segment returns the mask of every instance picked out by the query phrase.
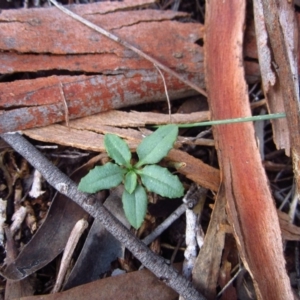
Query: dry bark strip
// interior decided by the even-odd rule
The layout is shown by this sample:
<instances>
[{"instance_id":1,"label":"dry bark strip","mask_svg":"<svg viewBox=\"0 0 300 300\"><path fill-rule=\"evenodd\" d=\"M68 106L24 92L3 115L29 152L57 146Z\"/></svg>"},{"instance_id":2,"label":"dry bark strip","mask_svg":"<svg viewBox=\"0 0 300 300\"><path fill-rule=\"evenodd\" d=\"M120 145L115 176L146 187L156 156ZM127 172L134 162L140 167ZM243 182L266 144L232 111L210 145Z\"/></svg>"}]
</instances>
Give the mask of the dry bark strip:
<instances>
[{"instance_id":1,"label":"dry bark strip","mask_svg":"<svg viewBox=\"0 0 300 300\"><path fill-rule=\"evenodd\" d=\"M144 58L152 63L163 78L162 70L167 73L178 79L198 92L206 97L206 92L196 84L189 80L188 80L175 71L165 65L158 60L136 47L133 44L126 41L118 36L114 34L110 31L108 31L101 26L98 26L66 8L55 0L49 0L52 4L65 14L80 22L81 23L113 41L122 46L126 49L131 51L139 56ZM164 83L165 86L165 80Z\"/></svg>"},{"instance_id":2,"label":"dry bark strip","mask_svg":"<svg viewBox=\"0 0 300 300\"><path fill-rule=\"evenodd\" d=\"M153 65L148 61L139 57L130 50L105 37L75 20L67 16L55 8L34 10L8 11L2 12L0 19L1 38L0 49L5 52L1 59L1 73L7 74L15 72L32 72L42 70L63 70L93 72L115 72L128 69L153 69ZM80 15L96 25L102 26L132 44L137 45L145 52L154 57L158 57L161 62L178 71L187 70L197 72L203 61L202 55L196 42L203 37L203 24L181 23L175 19L186 18L189 14L169 11L146 10L130 11L118 11L105 14L100 13L105 4L101 3L93 4L95 10L94 14L86 13L90 5L77 5L82 9Z\"/></svg>"},{"instance_id":3,"label":"dry bark strip","mask_svg":"<svg viewBox=\"0 0 300 300\"><path fill-rule=\"evenodd\" d=\"M279 84L276 78L275 70L272 65L272 60L271 51L268 44L268 35L266 31L265 22L263 13L262 0L255 0L253 2L255 26L257 45L258 54L259 58L259 65L261 70L263 90L266 98L267 104L268 109L270 113L278 113L284 111L284 106L282 94L281 90L278 88ZM278 119L276 120L272 120L273 135L273 139L276 145L277 149L285 149L286 155L290 156L290 144L288 127L287 123L287 119ZM296 22L291 22L292 26L296 25Z\"/></svg>"},{"instance_id":4,"label":"dry bark strip","mask_svg":"<svg viewBox=\"0 0 300 300\"><path fill-rule=\"evenodd\" d=\"M220 270L220 266L223 252L224 251L225 237L226 232L221 228L226 224L227 218L225 208L226 202L224 185L222 184L217 194L211 218L205 237L203 246L201 248L193 270L193 282L198 290L209 300L212 299L216 299L216 294Z\"/></svg>"},{"instance_id":5,"label":"dry bark strip","mask_svg":"<svg viewBox=\"0 0 300 300\"><path fill-rule=\"evenodd\" d=\"M41 128L30 129L25 131L24 134L34 139L42 141L54 143L62 145L70 146L82 149L96 151L105 151L102 133L113 133L127 139L128 144L132 151L134 150L140 142L142 138L142 134L138 131L131 129L121 129L97 124L96 118L91 117L87 119L87 123L81 122L80 123L76 121L74 126L70 121L70 127L63 126L57 124ZM214 191L218 190L220 182L220 175L218 170L206 164L199 159L195 158L183 151L172 149L167 155L166 160L179 164L178 172L184 175L196 183L206 188ZM94 118L94 122L90 123L90 118ZM85 129L91 129L92 131Z\"/></svg>"},{"instance_id":6,"label":"dry bark strip","mask_svg":"<svg viewBox=\"0 0 300 300\"><path fill-rule=\"evenodd\" d=\"M2 134L1 137L26 159L30 164L40 172L48 183L61 193L71 199L79 205L94 218L99 220L111 234L112 234L132 252L134 256L142 262L142 264L157 276L161 280L181 295L187 300L206 300L203 296L195 290L191 283L183 277L172 267L167 265L163 258L158 256L151 251L145 244L140 241L122 224L98 201L93 196L78 191L77 186L74 182L46 159L40 152L18 133L13 134ZM24 269L17 269L16 272L24 272ZM28 269L32 266L28 264Z\"/></svg>"},{"instance_id":7,"label":"dry bark strip","mask_svg":"<svg viewBox=\"0 0 300 300\"><path fill-rule=\"evenodd\" d=\"M145 112L132 111L128 112L122 111L112 110L107 112L98 114L93 116L78 120L72 121L72 125L76 124L80 125L82 123L90 123L91 125L95 122L100 125L104 125L129 128L127 127L144 127L147 125L164 125L169 123L169 116L165 114L161 113ZM177 124L192 123L206 121L210 120L210 111L199 111L201 112L181 113L172 114L172 122ZM194 99L192 103L197 103Z\"/></svg>"},{"instance_id":8,"label":"dry bark strip","mask_svg":"<svg viewBox=\"0 0 300 300\"><path fill-rule=\"evenodd\" d=\"M61 96L60 83L63 83L63 89L68 108L68 113L69 119L78 118L109 110L142 103L165 100L165 92L160 75L155 71L143 71L129 72L125 75L105 76L100 75L92 76L81 76L69 77L65 80L61 77L54 76L50 78L43 78L34 80L27 80L23 82L13 82L0 85L2 92L0 96L0 107L8 109L1 111L0 128L0 133L20 130L28 128L44 126L54 123L64 121L66 112L63 97ZM172 99L190 96L195 94L195 92L173 77L166 75L165 77L170 88L169 94Z\"/></svg>"},{"instance_id":9,"label":"dry bark strip","mask_svg":"<svg viewBox=\"0 0 300 300\"><path fill-rule=\"evenodd\" d=\"M295 19L291 15L292 3L286 3L287 7L283 8L278 5L277 1L269 0L263 2L263 7L266 26L276 65L278 66L277 72L278 78L278 84L277 89L282 95L284 106L286 112L290 138L292 158L298 196L299 198L300 190L300 117L299 112L300 108L299 103L299 94L298 81L296 80L297 76L294 76L295 70L295 64L291 61L293 61L289 55L289 50L286 45L287 34L285 31L285 25L282 19L287 18L287 22L295 22ZM297 34L295 44L298 45ZM295 86L295 80L297 81Z\"/></svg>"},{"instance_id":10,"label":"dry bark strip","mask_svg":"<svg viewBox=\"0 0 300 300\"><path fill-rule=\"evenodd\" d=\"M243 262L254 280L257 295L259 299L293 299L289 279L286 273L279 223L274 204L267 182L267 178L262 166L254 135L253 125L249 123L222 125L214 127L214 136L216 141L219 161L226 194L228 215L233 226L234 232ZM251 116L251 113L244 74L242 51L243 37L243 28L245 20L245 0L222 1L210 0L207 4L205 48L205 74L210 106L213 119L222 119Z\"/></svg>"},{"instance_id":11,"label":"dry bark strip","mask_svg":"<svg viewBox=\"0 0 300 300\"><path fill-rule=\"evenodd\" d=\"M291 223L289 215L281 211L277 211L279 219L282 235L283 239L287 241L291 240L296 241L300 241L300 228L297 226Z\"/></svg>"}]
</instances>

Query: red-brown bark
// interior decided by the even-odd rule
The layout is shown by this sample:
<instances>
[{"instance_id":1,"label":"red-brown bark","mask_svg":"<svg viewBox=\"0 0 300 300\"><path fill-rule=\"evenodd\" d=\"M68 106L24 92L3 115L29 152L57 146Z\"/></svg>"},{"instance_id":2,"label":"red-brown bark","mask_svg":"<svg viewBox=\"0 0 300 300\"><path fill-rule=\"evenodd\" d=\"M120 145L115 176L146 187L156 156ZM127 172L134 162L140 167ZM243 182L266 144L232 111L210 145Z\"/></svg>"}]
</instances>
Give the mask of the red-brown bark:
<instances>
[{"instance_id":1,"label":"red-brown bark","mask_svg":"<svg viewBox=\"0 0 300 300\"><path fill-rule=\"evenodd\" d=\"M223 180L225 185L228 212L243 261L255 282L256 292L259 299L293 299L289 279L286 273L278 219L275 208L254 136L254 129L252 123L242 123L240 124L222 125L214 127L214 135L217 145L218 156ZM239 0L223 1L211 0L207 2L205 46L205 67L206 81L209 98L210 107L213 119L223 119L241 117L246 117L251 115L246 83L244 77L244 71L242 51L244 22L245 16L245 0Z\"/></svg>"},{"instance_id":2,"label":"red-brown bark","mask_svg":"<svg viewBox=\"0 0 300 300\"><path fill-rule=\"evenodd\" d=\"M68 114L70 119L78 118L94 114L100 112L132 105L162 100L166 100L166 97L162 79L156 71L145 71L141 70L126 75L104 76L106 75L84 76L74 76L62 77L54 76L52 77L6 83L0 83L0 107L5 109L1 111L0 128L0 133L25 129L34 127L38 127L60 122L65 120L65 113L64 98L68 107ZM175 99L196 94L195 92L177 79L167 75L165 77L168 83L170 98ZM61 94L61 83L63 84L62 88L64 93L64 97ZM194 80L197 76L191 76Z\"/></svg>"},{"instance_id":3,"label":"red-brown bark","mask_svg":"<svg viewBox=\"0 0 300 300\"><path fill-rule=\"evenodd\" d=\"M42 126L63 121L65 117L64 101L59 90L62 82L65 96L68 106L70 119L77 118L113 108L118 108L141 103L166 99L162 79L158 72L150 62L138 56L131 51L66 16L55 8L37 9L2 11L0 18L0 29L1 33L0 46L2 53L0 57L0 74L8 75L15 73L45 74L44 77L34 79L0 83L0 108L1 112L0 125L0 133ZM158 60L202 88L204 87L203 50L196 42L202 38L204 26L200 24L178 22L174 19L189 16L185 13L179 12L146 10L130 11L130 8L150 3L144 0L129 0L124 3L118 2L113 4L97 3L70 7L73 11L93 22L104 27ZM173 99L196 94L192 88L165 74L169 95ZM259 76L256 63L247 62L252 81ZM63 77L62 72L77 72ZM87 73L91 76L77 75L83 74ZM46 74L55 74L50 77Z\"/></svg>"}]
</instances>

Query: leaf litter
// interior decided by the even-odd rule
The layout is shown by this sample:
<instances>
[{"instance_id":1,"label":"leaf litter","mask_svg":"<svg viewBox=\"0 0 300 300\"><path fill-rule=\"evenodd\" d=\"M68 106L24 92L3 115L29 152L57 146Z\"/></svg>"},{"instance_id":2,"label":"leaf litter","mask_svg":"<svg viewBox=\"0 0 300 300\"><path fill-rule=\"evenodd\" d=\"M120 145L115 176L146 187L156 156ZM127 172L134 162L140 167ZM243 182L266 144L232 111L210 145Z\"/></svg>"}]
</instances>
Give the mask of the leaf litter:
<instances>
[{"instance_id":1,"label":"leaf litter","mask_svg":"<svg viewBox=\"0 0 300 300\"><path fill-rule=\"evenodd\" d=\"M208 299L213 299L220 290L222 299L254 299L254 289L249 276L240 261L239 255L225 211L224 187L220 186L220 175L210 132L204 135L207 139L195 137L202 133L195 129L182 130L176 149L172 149L162 164L171 168L179 175L187 188L192 181L209 189L204 207L194 209L198 215L198 220L204 230L205 238L193 270L193 281L197 288L201 290ZM29 242L25 239L29 226L29 222L24 222L14 238L21 255L14 261L21 272L15 273L16 268L11 265L11 275L21 278L36 271L35 293L46 294L54 284L56 267L52 260L59 261L61 256L55 257L62 251L75 221L85 215L92 225L83 247L79 241L78 252L82 250L73 269L75 275L69 276L69 282L83 274L83 279L79 278L79 282L65 283L65 288L70 288L111 274L114 269L122 268L131 271L139 269L140 264L111 236L107 237L107 232L99 228L95 219L93 223L78 206L79 213L74 213L71 207L73 202L67 199L63 200L59 195L61 201L53 200L46 219L43 212L37 221L44 224ZM166 104L149 105L131 108L138 111L113 111L96 116L70 122L70 127L59 125L31 129L23 132L33 139L35 144L42 147L44 153L56 164L68 174L93 159L92 164L105 164L106 160L105 156L93 161L96 154L104 151L103 133L116 133L121 137L127 139L131 152L135 150L146 131L136 129L148 125L168 123L168 116L153 111L167 111ZM173 299L177 296L158 281L154 283L152 274L151 284L147 281L148 275L143 270L135 272L99 280L62 293L46 296L55 299L69 297L73 299L79 299L88 293L92 297L95 290L95 300L99 295L99 289L104 290L102 297L124 299L136 295L138 299L147 299L146 297L162 299ZM265 146L265 167L276 200L288 202L293 192L292 174L290 160L277 150L272 141L272 131L267 123L263 129L267 137L263 142ZM150 247L167 259L183 262L183 241L184 231L179 224L185 219L182 217ZM144 226L136 235L140 238L145 237L167 217L176 208L175 204L150 194L151 202ZM27 182L18 172L20 157L5 154L1 170L1 177L4 187L1 198L13 198L7 191L15 192L16 181ZM282 212L278 213L282 236L285 241L299 241L298 213L296 209L295 217ZM187 111L184 117L179 106L187 100L173 101L173 112L180 111L177 118L182 118L183 122L192 122L193 114L197 121L211 118L208 111L199 112ZM30 202L38 215L43 202L49 204L53 191L43 182L42 187L47 192L34 200L27 196L20 203ZM292 253L296 251L297 243L286 243L287 268L289 273L297 272L297 268L294 264ZM81 270L87 260L94 274L92 276ZM255 94L259 89L258 85L253 85L254 89L250 94L250 100L256 98ZM168 203L166 212L157 205L164 202ZM53 150L46 150L54 144L62 145ZM111 294L113 285L120 294ZM235 277L235 283L222 290ZM100 239L106 240L99 244L99 232L103 233ZM113 249L119 249L116 253L109 256ZM24 196L29 189L25 186L23 193ZM107 195L100 195L100 202ZM194 97L192 101L204 101ZM31 175L34 171L29 167L28 171ZM113 215L118 210L111 208ZM105 257L105 262L101 263L101 257ZM15 298L7 294L6 299ZM8 170L11 175L4 177ZM246 284L248 293L243 289ZM202 140L202 146L196 143ZM295 218L295 225L290 221ZM88 171L83 167L83 173ZM56 206L56 212L51 211ZM57 218L50 223L51 218ZM48 228L49 233L43 233ZM239 284L244 280L245 285ZM7 291L12 289L7 286Z\"/></svg>"}]
</instances>

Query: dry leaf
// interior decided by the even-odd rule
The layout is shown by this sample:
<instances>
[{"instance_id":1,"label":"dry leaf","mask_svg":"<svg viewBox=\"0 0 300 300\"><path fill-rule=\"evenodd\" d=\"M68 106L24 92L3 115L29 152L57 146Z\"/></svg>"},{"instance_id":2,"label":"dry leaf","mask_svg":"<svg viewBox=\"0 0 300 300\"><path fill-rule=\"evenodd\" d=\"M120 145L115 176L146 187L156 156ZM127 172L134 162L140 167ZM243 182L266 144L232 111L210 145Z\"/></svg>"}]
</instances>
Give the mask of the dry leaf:
<instances>
[{"instance_id":1,"label":"dry leaf","mask_svg":"<svg viewBox=\"0 0 300 300\"><path fill-rule=\"evenodd\" d=\"M93 300L99 299L104 300L118 299L119 300L141 300L139 299L148 300L175 300L178 296L172 289L168 287L147 270L143 270L129 273L103 279L77 287L61 293L39 296L19 298L21 300L78 300L85 299L88 294L88 299Z\"/></svg>"},{"instance_id":2,"label":"dry leaf","mask_svg":"<svg viewBox=\"0 0 300 300\"><path fill-rule=\"evenodd\" d=\"M207 232L205 236L204 243L197 258L195 266L193 270L193 282L198 290L202 292L204 296L206 296L208 300L216 298L216 290L218 282L220 267L226 232L222 230L222 224L226 224L227 220L226 216L225 207L226 201L224 187L222 184L217 196Z\"/></svg>"}]
</instances>

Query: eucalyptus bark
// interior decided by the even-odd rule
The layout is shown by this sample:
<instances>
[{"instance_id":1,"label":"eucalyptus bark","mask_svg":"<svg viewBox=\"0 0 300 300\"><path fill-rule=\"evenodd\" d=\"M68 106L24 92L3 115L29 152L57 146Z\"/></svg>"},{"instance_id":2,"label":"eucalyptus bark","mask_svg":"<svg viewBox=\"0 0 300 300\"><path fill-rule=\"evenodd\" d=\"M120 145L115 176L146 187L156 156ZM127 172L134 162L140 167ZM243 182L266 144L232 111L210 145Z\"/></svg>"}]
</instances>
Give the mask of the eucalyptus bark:
<instances>
[{"instance_id":1,"label":"eucalyptus bark","mask_svg":"<svg viewBox=\"0 0 300 300\"><path fill-rule=\"evenodd\" d=\"M267 177L263 168L255 137L253 124L249 123L230 124L214 126L213 130L221 172L221 177L224 184L227 203L227 213L232 226L241 258L246 268L249 272L254 282L257 298L277 300L294 299L288 276L286 272L279 222L276 210L269 186ZM208 97L212 119L217 120L246 117L251 116L248 93L243 62L243 48L246 0L221 1L215 0L209 0L206 7L206 36L204 44L205 52L205 72Z\"/></svg>"}]
</instances>

